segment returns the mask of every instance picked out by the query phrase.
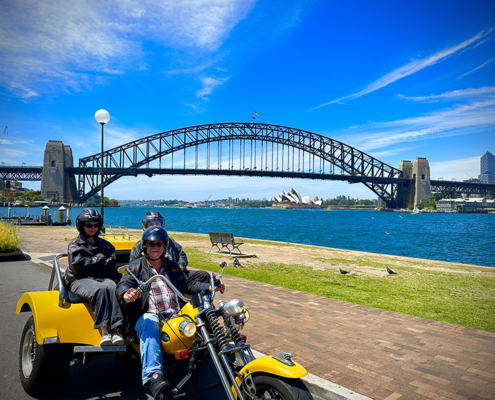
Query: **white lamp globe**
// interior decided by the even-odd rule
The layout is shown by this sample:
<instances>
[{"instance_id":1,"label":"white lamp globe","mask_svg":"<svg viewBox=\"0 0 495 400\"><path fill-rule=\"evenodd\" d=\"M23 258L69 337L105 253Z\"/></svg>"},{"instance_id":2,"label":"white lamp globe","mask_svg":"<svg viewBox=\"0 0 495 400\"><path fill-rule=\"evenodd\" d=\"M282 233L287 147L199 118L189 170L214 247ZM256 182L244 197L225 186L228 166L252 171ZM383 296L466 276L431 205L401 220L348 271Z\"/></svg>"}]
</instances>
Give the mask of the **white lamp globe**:
<instances>
[{"instance_id":1,"label":"white lamp globe","mask_svg":"<svg viewBox=\"0 0 495 400\"><path fill-rule=\"evenodd\" d=\"M95 114L95 118L97 122L101 124L105 124L109 122L110 118L110 114L105 110L103 109L99 109Z\"/></svg>"}]
</instances>

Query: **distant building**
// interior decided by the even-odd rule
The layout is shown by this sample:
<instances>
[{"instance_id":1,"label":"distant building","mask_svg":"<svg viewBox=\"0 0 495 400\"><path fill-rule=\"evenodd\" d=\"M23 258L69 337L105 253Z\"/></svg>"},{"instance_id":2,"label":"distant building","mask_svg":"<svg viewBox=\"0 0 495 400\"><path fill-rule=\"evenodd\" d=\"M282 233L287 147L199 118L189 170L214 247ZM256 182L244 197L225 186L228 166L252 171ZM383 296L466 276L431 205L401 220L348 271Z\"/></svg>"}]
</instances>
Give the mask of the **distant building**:
<instances>
[{"instance_id":1,"label":"distant building","mask_svg":"<svg viewBox=\"0 0 495 400\"><path fill-rule=\"evenodd\" d=\"M495 156L491 153L487 151L480 159L480 171L479 180L485 183L491 183L491 184L495 183Z\"/></svg>"},{"instance_id":2,"label":"distant building","mask_svg":"<svg viewBox=\"0 0 495 400\"><path fill-rule=\"evenodd\" d=\"M482 213L495 212L495 200L487 200L484 198L469 198L467 199L443 199L436 202L436 206L437 212L460 213Z\"/></svg>"}]
</instances>

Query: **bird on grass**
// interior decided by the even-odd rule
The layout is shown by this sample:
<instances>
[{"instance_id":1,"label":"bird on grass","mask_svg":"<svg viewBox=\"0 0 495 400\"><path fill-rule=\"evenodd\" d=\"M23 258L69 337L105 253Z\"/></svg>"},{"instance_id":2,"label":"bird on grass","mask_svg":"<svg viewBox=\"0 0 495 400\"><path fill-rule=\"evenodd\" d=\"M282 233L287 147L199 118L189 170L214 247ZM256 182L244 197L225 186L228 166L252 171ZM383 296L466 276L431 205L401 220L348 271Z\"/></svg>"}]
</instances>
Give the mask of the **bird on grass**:
<instances>
[{"instance_id":1,"label":"bird on grass","mask_svg":"<svg viewBox=\"0 0 495 400\"><path fill-rule=\"evenodd\" d=\"M349 274L349 272L342 269L339 269L340 273L346 275L344 274Z\"/></svg>"},{"instance_id":2,"label":"bird on grass","mask_svg":"<svg viewBox=\"0 0 495 400\"><path fill-rule=\"evenodd\" d=\"M242 266L238 259L236 257L233 264L234 267L238 268L242 268Z\"/></svg>"},{"instance_id":3,"label":"bird on grass","mask_svg":"<svg viewBox=\"0 0 495 400\"><path fill-rule=\"evenodd\" d=\"M389 275L390 274L398 274L392 270L388 267L386 269Z\"/></svg>"}]
</instances>

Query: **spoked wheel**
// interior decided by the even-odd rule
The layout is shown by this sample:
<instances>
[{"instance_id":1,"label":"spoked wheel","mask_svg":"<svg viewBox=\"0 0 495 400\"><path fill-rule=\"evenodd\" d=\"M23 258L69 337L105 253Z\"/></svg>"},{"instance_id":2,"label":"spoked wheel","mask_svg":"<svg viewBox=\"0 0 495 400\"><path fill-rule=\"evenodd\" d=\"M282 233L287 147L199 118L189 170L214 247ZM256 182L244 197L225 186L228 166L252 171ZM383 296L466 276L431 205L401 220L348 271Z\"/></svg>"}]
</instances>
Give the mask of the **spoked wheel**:
<instances>
[{"instance_id":1,"label":"spoked wheel","mask_svg":"<svg viewBox=\"0 0 495 400\"><path fill-rule=\"evenodd\" d=\"M304 384L300 379L288 379L266 374L257 374L252 376L256 390L255 399L265 399L288 400L314 400L311 394Z\"/></svg>"},{"instance_id":2,"label":"spoked wheel","mask_svg":"<svg viewBox=\"0 0 495 400\"><path fill-rule=\"evenodd\" d=\"M19 352L19 371L21 383L25 391L30 394L42 394L57 390L63 383L67 375L70 364L67 346L62 344L40 345L36 342L36 334L34 320L32 315L26 323L21 338Z\"/></svg>"}]
</instances>

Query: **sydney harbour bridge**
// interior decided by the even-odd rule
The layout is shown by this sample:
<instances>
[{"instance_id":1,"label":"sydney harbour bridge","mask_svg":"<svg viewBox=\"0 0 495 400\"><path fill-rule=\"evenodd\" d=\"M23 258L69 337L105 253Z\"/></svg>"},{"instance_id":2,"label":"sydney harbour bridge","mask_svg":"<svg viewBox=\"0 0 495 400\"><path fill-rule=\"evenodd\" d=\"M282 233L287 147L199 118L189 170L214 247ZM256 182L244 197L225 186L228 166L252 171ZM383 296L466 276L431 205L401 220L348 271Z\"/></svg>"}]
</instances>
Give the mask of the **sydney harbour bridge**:
<instances>
[{"instance_id":1,"label":"sydney harbour bridge","mask_svg":"<svg viewBox=\"0 0 495 400\"><path fill-rule=\"evenodd\" d=\"M60 201L70 203L82 203L99 192L102 180L104 188L124 176L148 175L202 175L267 177L346 181L365 185L386 203L388 207L395 208L428 201L430 192L442 192L495 195L495 185L430 179L428 160L418 157L414 163L404 160L397 169L345 143L311 132L278 125L249 122L198 125L167 131L142 138L105 151L79 159L79 164L74 166L71 147L59 141L49 141L46 146L43 167L18 167L0 166L0 180L42 181L42 195L50 200L54 195ZM103 176L100 170L103 162Z\"/></svg>"}]
</instances>

